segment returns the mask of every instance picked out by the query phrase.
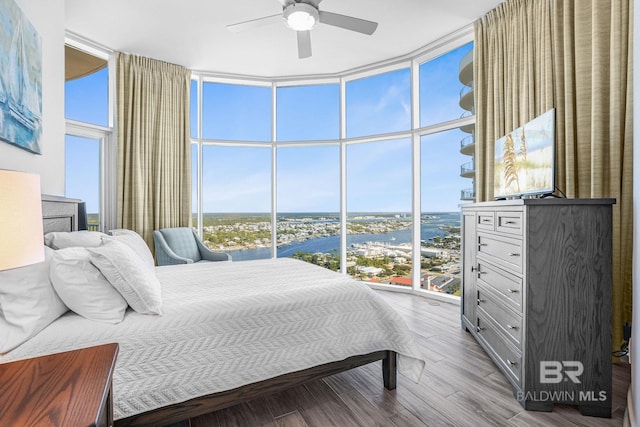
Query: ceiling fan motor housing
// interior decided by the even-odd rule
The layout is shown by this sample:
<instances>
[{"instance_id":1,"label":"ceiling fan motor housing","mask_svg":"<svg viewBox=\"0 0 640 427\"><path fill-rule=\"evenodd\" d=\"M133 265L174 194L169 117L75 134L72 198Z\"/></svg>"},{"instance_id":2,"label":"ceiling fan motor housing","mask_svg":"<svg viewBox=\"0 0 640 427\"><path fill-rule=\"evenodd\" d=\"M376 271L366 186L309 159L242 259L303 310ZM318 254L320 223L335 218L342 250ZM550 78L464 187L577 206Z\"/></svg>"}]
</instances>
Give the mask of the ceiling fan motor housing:
<instances>
[{"instance_id":1,"label":"ceiling fan motor housing","mask_svg":"<svg viewBox=\"0 0 640 427\"><path fill-rule=\"evenodd\" d=\"M289 27L297 31L307 31L312 29L319 21L319 12L317 8L311 4L305 3L291 3L284 8L283 17Z\"/></svg>"}]
</instances>

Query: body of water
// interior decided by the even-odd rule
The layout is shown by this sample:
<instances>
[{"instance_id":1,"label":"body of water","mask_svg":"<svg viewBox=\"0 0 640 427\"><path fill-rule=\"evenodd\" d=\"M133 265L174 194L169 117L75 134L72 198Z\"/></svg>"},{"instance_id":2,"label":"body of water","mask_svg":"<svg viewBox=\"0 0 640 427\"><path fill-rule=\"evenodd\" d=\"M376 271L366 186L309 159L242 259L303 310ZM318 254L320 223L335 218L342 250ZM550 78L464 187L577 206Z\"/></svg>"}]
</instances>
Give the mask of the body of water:
<instances>
[{"instance_id":1,"label":"body of water","mask_svg":"<svg viewBox=\"0 0 640 427\"><path fill-rule=\"evenodd\" d=\"M340 244L340 235L312 239L302 242L295 242L278 247L278 257L291 257L297 252L315 253L319 252L323 253L338 252ZM444 235L448 233L443 228L460 226L460 213L445 213L423 214L424 216L429 215L429 219L423 219L421 227L421 240L425 241L438 235ZM379 242L395 244L407 243L411 242L411 229L405 229L382 234L352 234L347 236L347 245L371 242ZM257 248L245 250L228 251L234 261L271 258L271 248Z\"/></svg>"}]
</instances>

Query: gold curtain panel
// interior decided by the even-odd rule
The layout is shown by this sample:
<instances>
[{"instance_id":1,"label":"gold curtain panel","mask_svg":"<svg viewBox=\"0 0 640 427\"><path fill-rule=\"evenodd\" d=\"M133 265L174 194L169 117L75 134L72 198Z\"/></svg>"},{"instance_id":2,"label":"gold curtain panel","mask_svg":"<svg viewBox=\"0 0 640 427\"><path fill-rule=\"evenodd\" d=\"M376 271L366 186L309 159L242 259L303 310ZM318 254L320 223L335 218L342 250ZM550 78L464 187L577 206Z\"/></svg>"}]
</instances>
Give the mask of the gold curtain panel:
<instances>
[{"instance_id":1,"label":"gold curtain panel","mask_svg":"<svg viewBox=\"0 0 640 427\"><path fill-rule=\"evenodd\" d=\"M65 81L68 81L80 78L94 73L104 68L108 65L106 60L102 59L69 46L65 46Z\"/></svg>"},{"instance_id":2,"label":"gold curtain panel","mask_svg":"<svg viewBox=\"0 0 640 427\"><path fill-rule=\"evenodd\" d=\"M134 55L118 53L116 59L118 139L117 184L118 210L118 226L138 232L153 249L153 231L161 228L191 226L191 163L190 124L190 93L191 71L180 66Z\"/></svg>"},{"instance_id":3,"label":"gold curtain panel","mask_svg":"<svg viewBox=\"0 0 640 427\"><path fill-rule=\"evenodd\" d=\"M476 181L478 201L493 200L494 141L514 129L551 108L556 108L556 185L568 198L616 198L613 210L613 350L619 350L623 341L622 325L631 319L633 198L632 57L632 0L626 0L508 0L475 23L475 58L474 62L476 119Z\"/></svg>"}]
</instances>

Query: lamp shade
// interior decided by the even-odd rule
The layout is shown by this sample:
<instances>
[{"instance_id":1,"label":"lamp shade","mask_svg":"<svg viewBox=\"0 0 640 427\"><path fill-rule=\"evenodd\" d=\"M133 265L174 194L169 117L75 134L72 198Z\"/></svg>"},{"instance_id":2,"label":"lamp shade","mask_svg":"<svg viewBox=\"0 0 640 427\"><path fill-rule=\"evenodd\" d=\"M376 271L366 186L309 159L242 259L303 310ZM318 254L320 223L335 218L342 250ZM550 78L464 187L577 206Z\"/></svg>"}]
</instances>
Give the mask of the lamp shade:
<instances>
[{"instance_id":1,"label":"lamp shade","mask_svg":"<svg viewBox=\"0 0 640 427\"><path fill-rule=\"evenodd\" d=\"M0 170L0 270L20 267L44 261L42 210L40 187L40 176L22 172L6 170Z\"/></svg>"}]
</instances>

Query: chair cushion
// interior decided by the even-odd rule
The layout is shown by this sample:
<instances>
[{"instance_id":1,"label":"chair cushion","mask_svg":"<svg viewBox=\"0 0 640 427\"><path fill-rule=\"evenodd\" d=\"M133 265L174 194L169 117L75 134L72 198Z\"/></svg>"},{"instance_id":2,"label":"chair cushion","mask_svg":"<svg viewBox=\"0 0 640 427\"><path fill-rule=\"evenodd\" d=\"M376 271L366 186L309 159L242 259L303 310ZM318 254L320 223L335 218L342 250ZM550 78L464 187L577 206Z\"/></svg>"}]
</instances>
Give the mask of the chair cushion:
<instances>
[{"instance_id":1,"label":"chair cushion","mask_svg":"<svg viewBox=\"0 0 640 427\"><path fill-rule=\"evenodd\" d=\"M177 228L167 228L159 230L164 237L169 247L178 255L182 257L191 259L195 262L201 261L201 256L191 228L185 227L179 227Z\"/></svg>"}]
</instances>

